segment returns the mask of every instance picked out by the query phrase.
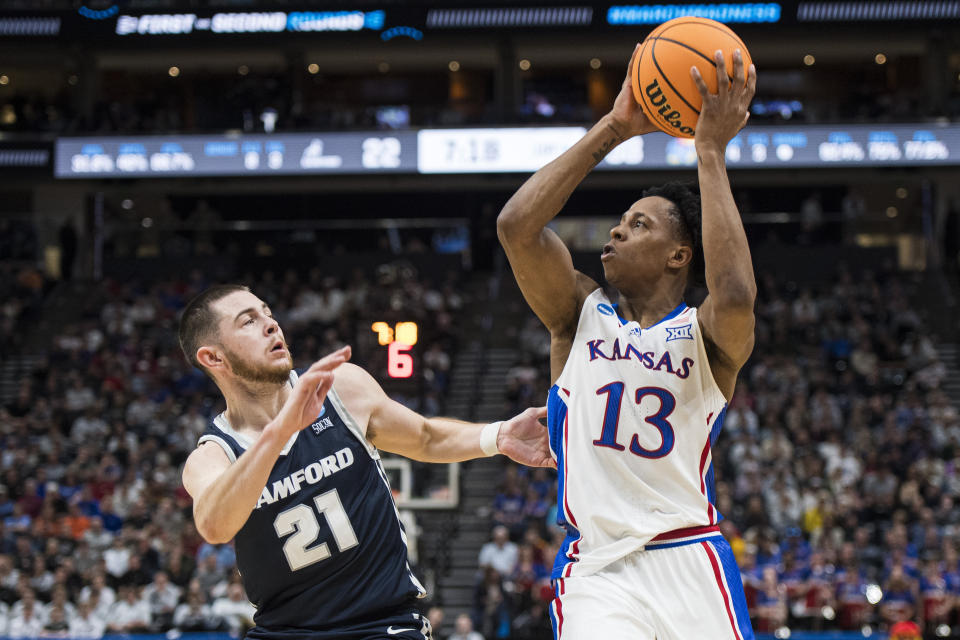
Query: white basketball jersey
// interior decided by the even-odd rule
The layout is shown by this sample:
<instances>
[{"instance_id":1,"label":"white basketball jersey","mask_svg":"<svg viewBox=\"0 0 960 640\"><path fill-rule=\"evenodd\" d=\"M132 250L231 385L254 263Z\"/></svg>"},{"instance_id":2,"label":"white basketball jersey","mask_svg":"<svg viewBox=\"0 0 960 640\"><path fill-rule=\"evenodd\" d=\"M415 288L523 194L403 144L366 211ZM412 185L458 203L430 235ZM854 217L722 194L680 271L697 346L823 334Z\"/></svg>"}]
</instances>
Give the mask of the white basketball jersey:
<instances>
[{"instance_id":1,"label":"white basketball jersey","mask_svg":"<svg viewBox=\"0 0 960 640\"><path fill-rule=\"evenodd\" d=\"M683 529L715 526L720 516L715 510L711 448L722 426L726 402L711 373L696 310L682 304L655 325L641 330L639 323L624 321L600 288L584 300L573 345L561 375L550 392L548 410L551 446L559 467L558 521L569 531L554 568L554 577L586 576L647 545L656 536ZM701 533L695 530L667 537L678 544Z\"/></svg>"}]
</instances>

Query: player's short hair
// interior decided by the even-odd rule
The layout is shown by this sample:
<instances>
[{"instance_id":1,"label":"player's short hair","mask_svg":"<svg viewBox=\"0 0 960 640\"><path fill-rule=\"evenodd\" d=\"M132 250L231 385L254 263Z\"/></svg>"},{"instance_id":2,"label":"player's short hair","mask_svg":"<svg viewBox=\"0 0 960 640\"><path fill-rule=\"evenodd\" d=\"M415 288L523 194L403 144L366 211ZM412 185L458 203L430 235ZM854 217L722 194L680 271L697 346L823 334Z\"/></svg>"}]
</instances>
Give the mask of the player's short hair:
<instances>
[{"instance_id":1,"label":"player's short hair","mask_svg":"<svg viewBox=\"0 0 960 640\"><path fill-rule=\"evenodd\" d=\"M214 303L232 293L239 291L251 291L247 286L236 284L223 284L212 286L203 291L188 302L181 315L178 334L180 346L187 360L194 366L202 370L206 371L196 358L196 352L203 343L217 337L218 318L212 307Z\"/></svg>"},{"instance_id":2,"label":"player's short hair","mask_svg":"<svg viewBox=\"0 0 960 640\"><path fill-rule=\"evenodd\" d=\"M688 285L703 287L705 283L704 262L702 240L702 213L700 196L687 182L674 181L648 188L642 193L643 197L660 197L666 199L673 205L670 212L679 238L690 245L693 251L693 256L690 266L688 281Z\"/></svg>"}]
</instances>

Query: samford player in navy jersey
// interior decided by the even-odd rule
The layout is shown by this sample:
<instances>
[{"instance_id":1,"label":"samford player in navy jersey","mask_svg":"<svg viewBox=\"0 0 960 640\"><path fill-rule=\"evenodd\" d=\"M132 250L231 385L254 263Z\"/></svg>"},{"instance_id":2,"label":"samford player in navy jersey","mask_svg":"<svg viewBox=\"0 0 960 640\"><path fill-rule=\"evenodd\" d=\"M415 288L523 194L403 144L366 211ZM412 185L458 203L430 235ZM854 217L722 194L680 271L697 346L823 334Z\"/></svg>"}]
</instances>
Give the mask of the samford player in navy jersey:
<instances>
[{"instance_id":1,"label":"samford player in navy jersey","mask_svg":"<svg viewBox=\"0 0 960 640\"><path fill-rule=\"evenodd\" d=\"M558 460L558 520L569 533L558 554L552 575L556 593L550 612L557 639L654 640L749 640L753 638L741 581L730 547L720 534L714 500L712 453L739 370L752 351L756 286L746 237L729 185L724 162L726 146L745 124L756 81L755 68L746 69L737 51L730 82L722 56L714 56L719 92L710 95L699 73L690 73L704 100L694 138L703 206L688 188L674 183L650 190L618 218L601 256L605 278L619 295L612 299L590 278L574 269L570 254L558 236L547 227L579 183L618 143L655 130L634 99L628 76L612 108L580 141L530 178L506 204L498 219L498 233L524 297L551 333L552 387L547 400L552 449ZM697 309L684 304L684 291L702 264L709 295Z\"/></svg>"},{"instance_id":2,"label":"samford player in navy jersey","mask_svg":"<svg viewBox=\"0 0 960 640\"><path fill-rule=\"evenodd\" d=\"M235 538L238 565L247 593L258 609L248 637L258 639L365 640L430 638L430 623L416 610L415 601L426 593L408 566L405 535L379 457L378 448L427 462L454 462L502 452L524 465L553 466L545 429L538 420L546 411L531 409L508 421L485 426L442 418L425 418L391 400L372 377L349 362L349 346L324 357L298 376L282 332L266 304L241 285L218 285L202 293L188 304L181 319L180 342L187 359L210 375L225 397L227 409L210 424L183 468L183 484L193 499L197 530L208 543L225 543Z\"/></svg>"}]
</instances>

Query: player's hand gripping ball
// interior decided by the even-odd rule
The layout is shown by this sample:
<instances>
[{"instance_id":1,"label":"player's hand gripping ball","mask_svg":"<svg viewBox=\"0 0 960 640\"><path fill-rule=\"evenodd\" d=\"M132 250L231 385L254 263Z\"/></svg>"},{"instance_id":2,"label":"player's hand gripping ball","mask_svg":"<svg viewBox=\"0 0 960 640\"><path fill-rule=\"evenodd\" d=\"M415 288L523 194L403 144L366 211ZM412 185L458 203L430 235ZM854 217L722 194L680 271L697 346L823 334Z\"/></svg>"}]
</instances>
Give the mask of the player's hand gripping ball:
<instances>
[{"instance_id":1,"label":"player's hand gripping ball","mask_svg":"<svg viewBox=\"0 0 960 640\"><path fill-rule=\"evenodd\" d=\"M691 75L691 67L696 66L711 93L717 93L717 75L713 52L723 51L728 76L732 83L733 53L737 48L742 52L744 69L748 69L752 61L746 46L732 30L720 22L698 17L680 17L661 24L643 42L639 54L635 56L630 71L631 83L634 97L652 123L668 135L693 139L702 103L702 98Z\"/></svg>"}]
</instances>

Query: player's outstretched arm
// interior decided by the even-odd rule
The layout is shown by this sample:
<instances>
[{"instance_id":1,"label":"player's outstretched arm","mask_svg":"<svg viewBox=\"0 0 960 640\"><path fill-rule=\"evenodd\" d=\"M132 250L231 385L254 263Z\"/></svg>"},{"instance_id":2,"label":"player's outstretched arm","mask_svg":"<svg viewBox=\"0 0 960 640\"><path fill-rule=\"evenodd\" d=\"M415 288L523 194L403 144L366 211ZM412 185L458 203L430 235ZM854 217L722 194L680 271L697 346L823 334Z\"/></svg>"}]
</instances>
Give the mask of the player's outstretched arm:
<instances>
[{"instance_id":1,"label":"player's outstretched arm","mask_svg":"<svg viewBox=\"0 0 960 640\"><path fill-rule=\"evenodd\" d=\"M745 71L741 53L734 52L734 71L732 84L728 78L722 53L715 54L718 94L710 93L695 66L690 72L703 98L703 105L697 126L695 138L702 205L702 236L708 297L701 306L698 314L703 331L711 347L711 367L720 389L728 399L732 397L737 373L752 352L754 341L754 306L757 290L749 247L739 212L732 194L725 166L725 151L728 144L750 118L748 108L756 88L756 72L753 64Z\"/></svg>"},{"instance_id":2,"label":"player's outstretched arm","mask_svg":"<svg viewBox=\"0 0 960 640\"><path fill-rule=\"evenodd\" d=\"M214 443L207 442L197 448L187 459L182 476L184 486L194 501L193 507L195 524L202 537L210 543L225 543L232 539L243 526L256 505L271 471L283 448L292 435L306 427L316 419L334 379L333 371L350 357L350 347L345 347L315 363L299 379L277 417L269 423L251 447L232 464L221 447Z\"/></svg>"},{"instance_id":3,"label":"player's outstretched arm","mask_svg":"<svg viewBox=\"0 0 960 640\"><path fill-rule=\"evenodd\" d=\"M370 442L380 449L424 462L443 463L467 460L486 456L491 453L484 451L482 434L487 425L465 422L449 418L426 418L390 399L373 377L359 367L347 363L338 370L335 385L337 393ZM491 438L488 447L496 450L527 466L555 467L549 448L547 428L538 420L546 417L546 408L530 408L500 425L498 432L494 429L488 432ZM496 431L496 440L491 439Z\"/></svg>"},{"instance_id":4,"label":"player's outstretched arm","mask_svg":"<svg viewBox=\"0 0 960 640\"><path fill-rule=\"evenodd\" d=\"M569 252L557 235L545 227L560 211L574 190L597 164L619 144L629 138L655 130L635 100L627 77L611 111L592 127L582 139L527 180L505 205L497 220L498 235L505 250L518 283L528 304L552 333L575 329L580 303L598 285L590 279L575 271ZM638 54L639 44L632 55Z\"/></svg>"}]
</instances>

